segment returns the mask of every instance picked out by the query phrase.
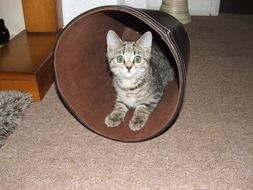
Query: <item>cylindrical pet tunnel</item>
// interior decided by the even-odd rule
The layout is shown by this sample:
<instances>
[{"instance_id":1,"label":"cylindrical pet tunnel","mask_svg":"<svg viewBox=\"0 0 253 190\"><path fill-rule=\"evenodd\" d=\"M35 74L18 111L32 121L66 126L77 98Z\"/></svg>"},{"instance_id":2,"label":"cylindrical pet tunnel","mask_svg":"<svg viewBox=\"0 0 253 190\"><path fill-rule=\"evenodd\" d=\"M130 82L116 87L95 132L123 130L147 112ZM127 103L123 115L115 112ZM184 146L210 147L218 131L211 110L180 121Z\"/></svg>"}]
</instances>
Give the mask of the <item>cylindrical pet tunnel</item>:
<instances>
[{"instance_id":1,"label":"cylindrical pet tunnel","mask_svg":"<svg viewBox=\"0 0 253 190\"><path fill-rule=\"evenodd\" d=\"M183 100L185 88L187 66L189 57L189 40L186 32L181 23L171 16L165 13L159 11L147 10L141 10L124 6L106 6L91 10L80 15L67 25L59 38L55 48L54 61L55 76L57 91L63 102L71 114L81 123L89 129L98 134L111 139L127 142L135 142L150 139L160 134L170 127L175 120L181 108ZM112 85L112 76L109 69L106 57L106 37L108 30L113 30L124 40L136 40L147 31L152 31L153 39L159 46L169 59L173 66L176 74L175 80L169 83L160 102L150 116L144 127L138 131L132 131L129 127L129 122L134 111L129 111L126 116L124 121L117 127L107 127L104 122L106 115L112 111L116 98L116 94Z\"/></svg>"}]
</instances>

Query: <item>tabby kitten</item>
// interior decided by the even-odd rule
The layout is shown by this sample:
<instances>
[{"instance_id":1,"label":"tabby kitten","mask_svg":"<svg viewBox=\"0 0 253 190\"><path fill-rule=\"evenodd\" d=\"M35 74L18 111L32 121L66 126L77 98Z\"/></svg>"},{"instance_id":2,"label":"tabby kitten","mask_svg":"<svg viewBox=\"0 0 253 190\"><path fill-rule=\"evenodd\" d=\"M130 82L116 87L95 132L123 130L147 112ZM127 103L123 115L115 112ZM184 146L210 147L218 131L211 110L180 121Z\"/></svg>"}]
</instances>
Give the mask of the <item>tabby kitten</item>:
<instances>
[{"instance_id":1,"label":"tabby kitten","mask_svg":"<svg viewBox=\"0 0 253 190\"><path fill-rule=\"evenodd\" d=\"M161 98L164 90L169 81L174 80L174 73L172 68L165 55L163 54L158 46L154 44L152 45L152 33L149 31L143 34L136 42L132 41L122 41L114 31L109 30L106 37L107 43L107 56L110 69L113 75L113 83L117 96L115 105L113 110L105 119L105 124L109 127L117 127L124 119L125 115L130 108L135 108L134 114L129 124L130 129L134 131L140 130L144 125L151 113L157 105Z\"/></svg>"}]
</instances>

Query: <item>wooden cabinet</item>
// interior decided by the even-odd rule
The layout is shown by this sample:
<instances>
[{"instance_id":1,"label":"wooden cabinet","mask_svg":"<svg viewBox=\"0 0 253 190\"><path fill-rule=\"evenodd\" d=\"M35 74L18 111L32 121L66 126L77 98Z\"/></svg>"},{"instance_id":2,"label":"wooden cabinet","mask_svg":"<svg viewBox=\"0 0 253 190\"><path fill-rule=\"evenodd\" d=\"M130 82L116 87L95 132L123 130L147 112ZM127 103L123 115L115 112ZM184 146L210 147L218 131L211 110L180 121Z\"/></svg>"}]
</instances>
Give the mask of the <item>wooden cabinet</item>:
<instances>
[{"instance_id":1,"label":"wooden cabinet","mask_svg":"<svg viewBox=\"0 0 253 190\"><path fill-rule=\"evenodd\" d=\"M16 36L6 44L0 48L0 90L18 90L30 92L33 96L34 101L40 101L43 97L53 82L53 52L56 41L59 33L31 33L23 31Z\"/></svg>"},{"instance_id":2,"label":"wooden cabinet","mask_svg":"<svg viewBox=\"0 0 253 190\"><path fill-rule=\"evenodd\" d=\"M61 1L57 0L22 0L22 4L23 8L25 23L26 30L29 32L57 32L62 26L62 16Z\"/></svg>"}]
</instances>

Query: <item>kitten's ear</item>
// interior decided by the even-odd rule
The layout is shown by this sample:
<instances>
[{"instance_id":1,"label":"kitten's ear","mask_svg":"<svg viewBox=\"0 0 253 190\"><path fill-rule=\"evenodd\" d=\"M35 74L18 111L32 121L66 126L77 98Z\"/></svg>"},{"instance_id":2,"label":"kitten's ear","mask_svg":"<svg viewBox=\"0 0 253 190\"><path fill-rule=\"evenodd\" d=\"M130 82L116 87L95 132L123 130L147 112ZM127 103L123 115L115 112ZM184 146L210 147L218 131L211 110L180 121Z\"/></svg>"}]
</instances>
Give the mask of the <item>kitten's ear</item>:
<instances>
[{"instance_id":1,"label":"kitten's ear","mask_svg":"<svg viewBox=\"0 0 253 190\"><path fill-rule=\"evenodd\" d=\"M150 49L151 51L152 41L152 33L149 31L146 32L136 41L137 45L138 45L143 48L143 49L148 50Z\"/></svg>"},{"instance_id":2,"label":"kitten's ear","mask_svg":"<svg viewBox=\"0 0 253 190\"><path fill-rule=\"evenodd\" d=\"M118 48L122 43L122 41L118 35L112 30L109 30L106 37L107 43L107 47L108 51L114 50Z\"/></svg>"}]
</instances>

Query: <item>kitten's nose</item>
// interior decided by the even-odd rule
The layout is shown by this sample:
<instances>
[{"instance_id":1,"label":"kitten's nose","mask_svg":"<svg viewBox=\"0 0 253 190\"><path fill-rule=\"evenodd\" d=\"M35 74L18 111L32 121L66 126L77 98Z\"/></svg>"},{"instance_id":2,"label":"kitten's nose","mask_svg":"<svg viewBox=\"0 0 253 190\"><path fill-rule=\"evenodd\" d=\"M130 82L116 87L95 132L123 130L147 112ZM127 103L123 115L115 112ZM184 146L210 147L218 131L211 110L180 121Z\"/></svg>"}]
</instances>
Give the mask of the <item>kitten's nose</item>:
<instances>
[{"instance_id":1,"label":"kitten's nose","mask_svg":"<svg viewBox=\"0 0 253 190\"><path fill-rule=\"evenodd\" d=\"M126 67L128 70L129 72L131 70L132 66L126 66Z\"/></svg>"}]
</instances>

